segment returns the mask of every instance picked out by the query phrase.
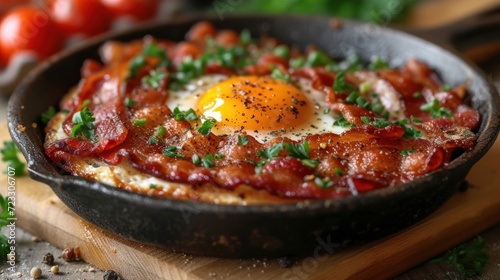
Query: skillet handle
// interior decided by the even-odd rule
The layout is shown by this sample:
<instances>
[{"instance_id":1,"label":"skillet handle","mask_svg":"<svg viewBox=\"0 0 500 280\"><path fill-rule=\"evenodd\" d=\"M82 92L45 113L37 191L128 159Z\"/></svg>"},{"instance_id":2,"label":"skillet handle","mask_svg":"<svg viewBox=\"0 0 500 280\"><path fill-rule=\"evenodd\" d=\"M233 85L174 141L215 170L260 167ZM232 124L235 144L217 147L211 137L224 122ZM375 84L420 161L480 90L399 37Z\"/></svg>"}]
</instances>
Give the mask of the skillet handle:
<instances>
[{"instance_id":1,"label":"skillet handle","mask_svg":"<svg viewBox=\"0 0 500 280\"><path fill-rule=\"evenodd\" d=\"M500 56L500 7L480 13L473 16L444 25L436 28L426 29L407 29L406 31L413 34L428 40L448 49L460 52L465 56L478 64L483 64L493 58Z\"/></svg>"}]
</instances>

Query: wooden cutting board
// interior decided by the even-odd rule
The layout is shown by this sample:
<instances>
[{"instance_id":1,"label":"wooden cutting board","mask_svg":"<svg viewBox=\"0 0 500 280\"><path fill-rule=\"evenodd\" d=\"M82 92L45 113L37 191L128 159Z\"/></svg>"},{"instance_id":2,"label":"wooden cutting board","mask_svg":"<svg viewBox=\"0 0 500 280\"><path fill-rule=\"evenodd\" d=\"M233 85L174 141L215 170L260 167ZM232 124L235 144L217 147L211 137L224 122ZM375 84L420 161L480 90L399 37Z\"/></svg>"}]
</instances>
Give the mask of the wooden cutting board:
<instances>
[{"instance_id":1,"label":"wooden cutting board","mask_svg":"<svg viewBox=\"0 0 500 280\"><path fill-rule=\"evenodd\" d=\"M16 213L18 218L17 225L61 248L80 247L84 260L104 270L112 269L128 279L241 279L246 278L261 279L385 279L400 273L472 237L500 221L500 144L498 140L492 149L473 169L467 178L471 186L466 192L456 194L439 210L423 221L403 231L381 240L357 247L334 252L326 258L314 258L311 251L311 257L300 260L291 268L280 267L276 260L235 260L200 257L171 252L129 241L104 231L80 218L70 210L56 197L48 186L24 177L16 179L17 198ZM7 125L3 122L0 126L0 143L8 139ZM5 174L0 174L0 191L5 195L7 187L7 178ZM6 163L0 162L0 169L4 169Z\"/></svg>"}]
</instances>

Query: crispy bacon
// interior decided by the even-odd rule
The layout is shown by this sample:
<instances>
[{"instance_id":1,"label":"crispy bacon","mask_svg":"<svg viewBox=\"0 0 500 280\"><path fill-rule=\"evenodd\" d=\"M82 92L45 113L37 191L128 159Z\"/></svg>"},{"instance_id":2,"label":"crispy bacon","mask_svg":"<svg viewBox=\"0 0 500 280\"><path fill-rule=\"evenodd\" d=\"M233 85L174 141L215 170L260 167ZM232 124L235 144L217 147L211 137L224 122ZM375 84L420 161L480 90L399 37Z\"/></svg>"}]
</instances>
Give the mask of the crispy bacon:
<instances>
[{"instance_id":1,"label":"crispy bacon","mask_svg":"<svg viewBox=\"0 0 500 280\"><path fill-rule=\"evenodd\" d=\"M57 164L67 171L84 176L72 163L82 156L90 157L114 166L127 159L138 171L169 181L200 186L209 185L231 190L245 185L283 197L320 199L354 195L407 182L439 168L450 161L453 151L471 149L475 143L475 135L471 131L479 126L480 114L462 103L465 90L462 84L451 90L441 90L442 84L435 73L425 63L410 59L402 69L365 70L346 74L345 80L355 87L367 82L389 116L390 124L377 127L373 122L382 117L373 111L345 102L346 93L336 94L332 87L337 76L323 67L289 69L288 61L271 53L262 53L255 64L237 69L211 62L203 68L206 74L217 73L230 76L240 74L269 75L274 66L294 77L310 80L312 87L325 94L325 99L333 113L340 114L355 127L341 134L327 133L307 136L297 143L286 138L275 138L264 144L242 132L249 142L245 145L238 144L238 135L203 135L188 121L175 120L171 110L166 104L171 73L188 55L195 59L203 53L206 47L205 38L210 35L227 48L241 42L234 31L218 31L206 22L196 25L187 35L188 40L177 44L167 41L156 41L173 62L173 66L164 67L165 77L160 82L160 90L142 86L142 78L156 68L154 59L148 61L135 77L127 77L130 62L142 49L144 42L137 41L127 44L111 42L105 44L101 52L104 64L89 60L82 69L82 80L73 93L63 100L62 107L70 111L62 125L67 138L45 143L46 154ZM97 142L71 137L73 115L83 109L85 100L90 100L89 109L94 113ZM258 152L282 143L302 144L308 142L310 159L295 158L285 147L275 157L265 158ZM453 118L432 118L428 112L423 112L419 107L436 98L440 105L453 113ZM220 154L225 157L213 159L213 166L208 166L192 161L192 158ZM277 39L269 38L260 39L260 51L278 45ZM425 136L421 138L405 137L409 129L417 130ZM395 123L411 117L419 117L424 122ZM123 103L127 97L136 101L133 107L127 109ZM164 154L164 147L175 147L176 155ZM133 124L138 118L147 120L143 127ZM161 136L154 136L159 127L165 128ZM293 49L293 56L301 55Z\"/></svg>"}]
</instances>

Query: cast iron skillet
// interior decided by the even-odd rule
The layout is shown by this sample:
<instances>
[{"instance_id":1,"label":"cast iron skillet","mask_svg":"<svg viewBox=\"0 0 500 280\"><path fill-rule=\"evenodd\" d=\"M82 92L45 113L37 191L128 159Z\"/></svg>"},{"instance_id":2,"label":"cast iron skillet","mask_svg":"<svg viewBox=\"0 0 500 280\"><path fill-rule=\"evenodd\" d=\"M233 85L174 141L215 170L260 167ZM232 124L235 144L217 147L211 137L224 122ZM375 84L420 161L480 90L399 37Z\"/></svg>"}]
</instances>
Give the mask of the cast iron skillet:
<instances>
[{"instance_id":1,"label":"cast iron skillet","mask_svg":"<svg viewBox=\"0 0 500 280\"><path fill-rule=\"evenodd\" d=\"M499 98L494 88L477 68L455 54L429 42L399 31L342 19L341 29L331 28L331 19L322 17L278 16L247 16L212 20L216 27L236 30L249 29L254 36L266 34L303 48L312 42L335 57L343 57L352 51L368 61L374 54L389 59L392 65L402 65L407 59L415 57L424 61L437 70L447 83L454 85L469 80L470 104L480 112L482 119L476 148L458 156L453 162L438 171L401 186L375 191L361 196L338 199L275 205L227 206L151 197L127 192L107 185L59 173L43 154L43 128L32 129L31 125L50 106L57 105L60 98L79 81L81 64L87 58L97 58L98 47L107 39L127 41L150 34L156 37L182 41L186 31L201 18L177 19L161 24L147 26L89 42L86 46L59 55L42 64L26 78L9 102L8 113L10 133L27 159L30 176L49 185L62 201L77 214L103 229L129 239L181 252L219 257L248 257L311 254L320 243L332 247L353 242L362 242L390 234L416 223L434 211L455 192L474 163L484 155L497 137L499 126ZM21 132L16 128L20 124L27 126L27 131Z\"/></svg>"}]
</instances>

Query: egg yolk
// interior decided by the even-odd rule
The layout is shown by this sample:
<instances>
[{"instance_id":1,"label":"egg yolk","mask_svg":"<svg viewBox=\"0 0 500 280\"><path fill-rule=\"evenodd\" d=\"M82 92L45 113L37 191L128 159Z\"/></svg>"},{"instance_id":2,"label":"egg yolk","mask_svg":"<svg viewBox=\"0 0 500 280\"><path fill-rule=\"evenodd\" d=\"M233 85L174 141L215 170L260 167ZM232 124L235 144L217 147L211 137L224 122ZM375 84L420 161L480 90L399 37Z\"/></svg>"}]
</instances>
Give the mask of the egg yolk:
<instances>
[{"instance_id":1,"label":"egg yolk","mask_svg":"<svg viewBox=\"0 0 500 280\"><path fill-rule=\"evenodd\" d=\"M249 76L238 76L226 80L219 83L212 87L200 96L197 105L197 111L206 118L214 118L218 122L216 127L220 127L232 128L235 130L287 130L298 127L309 119L313 113L313 109L309 101L300 90L293 86L282 81L273 79L269 77Z\"/></svg>"}]
</instances>

